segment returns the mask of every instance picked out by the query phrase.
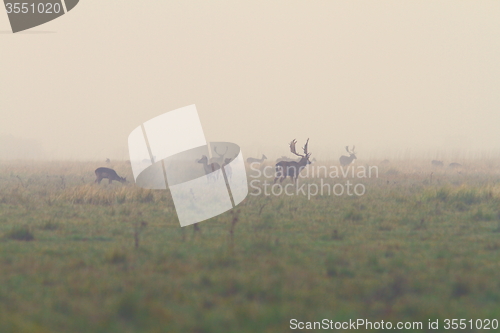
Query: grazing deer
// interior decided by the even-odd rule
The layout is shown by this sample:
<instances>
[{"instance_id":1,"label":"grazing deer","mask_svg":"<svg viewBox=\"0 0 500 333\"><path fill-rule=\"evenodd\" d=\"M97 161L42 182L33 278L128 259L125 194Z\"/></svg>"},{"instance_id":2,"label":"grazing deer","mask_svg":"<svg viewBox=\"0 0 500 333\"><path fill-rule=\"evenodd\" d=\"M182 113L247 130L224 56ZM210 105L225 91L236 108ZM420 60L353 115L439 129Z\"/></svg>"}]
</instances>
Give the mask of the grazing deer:
<instances>
[{"instance_id":1,"label":"grazing deer","mask_svg":"<svg viewBox=\"0 0 500 333\"><path fill-rule=\"evenodd\" d=\"M458 163L453 162L455 163L450 163L449 166L449 168L458 168L462 167L462 165Z\"/></svg>"},{"instance_id":2,"label":"grazing deer","mask_svg":"<svg viewBox=\"0 0 500 333\"><path fill-rule=\"evenodd\" d=\"M354 159L357 159L355 151L355 147L354 145L352 151L349 151L348 145L347 147L346 145L346 150L350 155L348 156L342 155L339 159L341 165L343 166L347 166L352 163Z\"/></svg>"},{"instance_id":3,"label":"grazing deer","mask_svg":"<svg viewBox=\"0 0 500 333\"><path fill-rule=\"evenodd\" d=\"M208 159L206 155L204 155L199 159L197 163L203 164L204 169L207 177L207 181L210 181L211 178L215 180L218 179L218 173L214 172L220 169L220 165L217 163L208 163Z\"/></svg>"},{"instance_id":4,"label":"grazing deer","mask_svg":"<svg viewBox=\"0 0 500 333\"><path fill-rule=\"evenodd\" d=\"M111 184L113 180L118 181L122 183L126 183L126 178L119 177L115 170L108 168L104 167L100 167L95 170L96 178L95 182L100 183L102 179L106 178L109 180L109 184Z\"/></svg>"},{"instance_id":5,"label":"grazing deer","mask_svg":"<svg viewBox=\"0 0 500 333\"><path fill-rule=\"evenodd\" d=\"M268 158L263 154L262 153L262 158L258 159L259 158L250 158L252 157L247 158L247 163L251 164L254 163L261 163L266 159Z\"/></svg>"},{"instance_id":6,"label":"grazing deer","mask_svg":"<svg viewBox=\"0 0 500 333\"><path fill-rule=\"evenodd\" d=\"M109 158L107 158L106 161L106 163L110 163L111 162Z\"/></svg>"},{"instance_id":7,"label":"grazing deer","mask_svg":"<svg viewBox=\"0 0 500 333\"><path fill-rule=\"evenodd\" d=\"M274 184L279 177L280 179L280 184L286 177L290 176L293 182L296 183L299 175L301 171L306 165L311 164L309 158L311 154L308 151L308 139L304 147L303 146L304 155L301 155L296 152L296 140L294 139L290 144L290 149L292 153L302 158L298 161L281 161L276 164L276 177L274 180Z\"/></svg>"},{"instance_id":8,"label":"grazing deer","mask_svg":"<svg viewBox=\"0 0 500 333\"><path fill-rule=\"evenodd\" d=\"M432 160L431 162L432 166L441 167L443 167L443 162L441 161L436 160Z\"/></svg>"}]
</instances>

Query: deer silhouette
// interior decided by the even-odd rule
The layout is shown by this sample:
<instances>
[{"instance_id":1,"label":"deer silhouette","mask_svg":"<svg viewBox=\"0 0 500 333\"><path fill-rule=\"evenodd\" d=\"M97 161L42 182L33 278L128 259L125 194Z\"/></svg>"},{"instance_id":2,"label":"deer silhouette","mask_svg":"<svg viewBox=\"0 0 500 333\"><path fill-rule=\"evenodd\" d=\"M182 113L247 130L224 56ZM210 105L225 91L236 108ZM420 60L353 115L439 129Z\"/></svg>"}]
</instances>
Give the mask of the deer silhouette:
<instances>
[{"instance_id":1,"label":"deer silhouette","mask_svg":"<svg viewBox=\"0 0 500 333\"><path fill-rule=\"evenodd\" d=\"M207 181L214 180L214 181L218 179L218 176L219 172L214 172L220 170L220 165L217 163L208 163L208 159L206 155L203 155L198 161L197 163L203 164L204 169L207 177Z\"/></svg>"},{"instance_id":2,"label":"deer silhouette","mask_svg":"<svg viewBox=\"0 0 500 333\"><path fill-rule=\"evenodd\" d=\"M303 149L304 154L303 155L296 153L296 140L294 139L290 144L290 149L292 153L300 157L300 161L281 161L276 164L276 177L273 182L276 183L277 179L280 179L280 183L289 176L295 184L301 171L306 165L311 164L311 162L309 159L311 153L308 152L308 139Z\"/></svg>"},{"instance_id":3,"label":"deer silhouette","mask_svg":"<svg viewBox=\"0 0 500 333\"><path fill-rule=\"evenodd\" d=\"M115 170L108 168L104 167L100 167L95 170L96 178L95 183L96 181L99 185L101 183L102 179L106 178L109 180L109 184L111 184L113 180L118 181L122 183L126 183L126 178L119 177Z\"/></svg>"},{"instance_id":4,"label":"deer silhouette","mask_svg":"<svg viewBox=\"0 0 500 333\"><path fill-rule=\"evenodd\" d=\"M262 153L262 157L260 159L256 158L252 158L252 157L247 158L247 163L251 164L252 163L261 163L266 159L268 158L263 154Z\"/></svg>"},{"instance_id":5,"label":"deer silhouette","mask_svg":"<svg viewBox=\"0 0 500 333\"><path fill-rule=\"evenodd\" d=\"M347 147L346 145L346 150L349 154L349 156L342 155L339 159L341 165L343 166L347 166L352 163L354 159L357 159L355 151L355 147L354 145L352 151L349 151L348 145Z\"/></svg>"}]
</instances>

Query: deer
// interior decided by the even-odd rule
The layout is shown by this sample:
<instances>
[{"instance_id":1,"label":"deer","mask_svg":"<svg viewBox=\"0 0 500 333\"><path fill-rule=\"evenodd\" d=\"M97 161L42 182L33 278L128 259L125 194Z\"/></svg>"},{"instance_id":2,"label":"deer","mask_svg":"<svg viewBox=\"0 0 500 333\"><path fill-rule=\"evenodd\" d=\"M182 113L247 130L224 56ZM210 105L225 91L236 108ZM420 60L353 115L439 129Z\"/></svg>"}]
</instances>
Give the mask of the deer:
<instances>
[{"instance_id":1,"label":"deer","mask_svg":"<svg viewBox=\"0 0 500 333\"><path fill-rule=\"evenodd\" d=\"M454 162L452 163L450 163L448 167L451 168L458 168L462 167L462 165L458 163Z\"/></svg>"},{"instance_id":2,"label":"deer","mask_svg":"<svg viewBox=\"0 0 500 333\"><path fill-rule=\"evenodd\" d=\"M256 158L252 158L252 157L247 158L247 163L251 164L254 163L263 163L264 160L268 158L263 154L262 153L262 157L260 159Z\"/></svg>"},{"instance_id":3,"label":"deer","mask_svg":"<svg viewBox=\"0 0 500 333\"><path fill-rule=\"evenodd\" d=\"M203 155L198 161L197 163L203 164L204 169L207 177L207 181L210 181L210 179L214 179L214 180L218 179L218 173L214 172L220 170L220 165L217 163L208 163L208 159L206 155Z\"/></svg>"},{"instance_id":4,"label":"deer","mask_svg":"<svg viewBox=\"0 0 500 333\"><path fill-rule=\"evenodd\" d=\"M108 168L104 167L100 167L95 170L96 178L95 183L96 181L99 185L101 183L102 179L106 178L109 180L109 184L111 184L113 180L118 181L122 183L126 183L126 178L119 177L115 170Z\"/></svg>"},{"instance_id":5,"label":"deer","mask_svg":"<svg viewBox=\"0 0 500 333\"><path fill-rule=\"evenodd\" d=\"M353 148L350 152L348 146L346 146L346 150L349 154L349 156L342 155L339 159L341 165L343 166L347 166L352 163L354 159L357 159L355 151L355 146L353 146Z\"/></svg>"},{"instance_id":6,"label":"deer","mask_svg":"<svg viewBox=\"0 0 500 333\"><path fill-rule=\"evenodd\" d=\"M444 163L443 165L443 161L433 160L431 162L432 166L439 167L443 167Z\"/></svg>"},{"instance_id":7,"label":"deer","mask_svg":"<svg viewBox=\"0 0 500 333\"><path fill-rule=\"evenodd\" d=\"M213 157L210 159L210 163L217 163L219 166L223 164L224 162L224 157L226 154L228 150L228 148L226 145L226 150L222 154L217 151L217 147L215 145L214 148L214 152L219 156L217 157Z\"/></svg>"},{"instance_id":8,"label":"deer","mask_svg":"<svg viewBox=\"0 0 500 333\"><path fill-rule=\"evenodd\" d=\"M276 183L277 179L280 179L280 183L289 176L295 184L302 169L309 164L311 164L309 158L312 154L308 152L308 144L309 138L308 138L304 147L302 148L304 153L303 155L296 153L296 139L292 140L289 145L292 153L300 157L300 161L281 161L276 164L276 177L273 183Z\"/></svg>"}]
</instances>

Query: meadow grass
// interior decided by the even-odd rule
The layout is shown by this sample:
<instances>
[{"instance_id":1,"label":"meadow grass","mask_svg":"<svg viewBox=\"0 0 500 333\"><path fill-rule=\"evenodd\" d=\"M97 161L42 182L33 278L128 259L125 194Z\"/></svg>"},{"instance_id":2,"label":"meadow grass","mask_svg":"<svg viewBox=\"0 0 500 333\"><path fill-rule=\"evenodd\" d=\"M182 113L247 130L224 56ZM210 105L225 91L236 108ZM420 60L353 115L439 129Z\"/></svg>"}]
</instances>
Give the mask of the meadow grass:
<instances>
[{"instance_id":1,"label":"meadow grass","mask_svg":"<svg viewBox=\"0 0 500 333\"><path fill-rule=\"evenodd\" d=\"M470 161L468 166L457 170L433 168L425 161L401 161L379 167L379 177L355 180L366 185L364 196L347 195L281 196L250 195L236 209L199 224L199 232L191 226L180 228L169 192L141 189L130 183L94 184L94 169L102 165L91 162L42 162L2 161L0 168L0 332L288 332L290 319L302 321L320 321L325 318L337 321L362 318L372 321L422 321L425 329L429 319L500 319L500 282L498 278L500 251L500 169L498 161ZM129 166L123 162L111 166L122 176L132 179ZM318 183L318 177L299 180L308 184Z\"/></svg>"}]
</instances>

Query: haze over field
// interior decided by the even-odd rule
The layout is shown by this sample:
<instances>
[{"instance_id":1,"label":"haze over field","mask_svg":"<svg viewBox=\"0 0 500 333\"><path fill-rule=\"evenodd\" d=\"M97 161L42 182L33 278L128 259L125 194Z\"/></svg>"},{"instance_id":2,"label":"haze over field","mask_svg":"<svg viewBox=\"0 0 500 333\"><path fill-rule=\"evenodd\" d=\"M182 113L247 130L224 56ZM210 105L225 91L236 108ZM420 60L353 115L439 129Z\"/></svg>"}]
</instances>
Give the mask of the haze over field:
<instances>
[{"instance_id":1,"label":"haze over field","mask_svg":"<svg viewBox=\"0 0 500 333\"><path fill-rule=\"evenodd\" d=\"M208 141L233 141L241 146L246 157L289 155L288 144L295 137L301 147L309 136L313 158L338 158L346 145L356 145L360 158L388 158L453 156L462 158L500 155L500 2L427 1L413 2L385 1L277 1L219 2L189 1L109 2L83 0L73 11L49 23L18 34L11 34L7 14L0 14L0 158L128 159L127 136L134 128L157 115L191 104L196 104Z\"/></svg>"}]
</instances>

